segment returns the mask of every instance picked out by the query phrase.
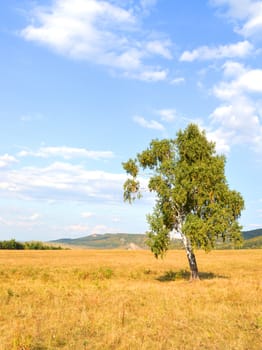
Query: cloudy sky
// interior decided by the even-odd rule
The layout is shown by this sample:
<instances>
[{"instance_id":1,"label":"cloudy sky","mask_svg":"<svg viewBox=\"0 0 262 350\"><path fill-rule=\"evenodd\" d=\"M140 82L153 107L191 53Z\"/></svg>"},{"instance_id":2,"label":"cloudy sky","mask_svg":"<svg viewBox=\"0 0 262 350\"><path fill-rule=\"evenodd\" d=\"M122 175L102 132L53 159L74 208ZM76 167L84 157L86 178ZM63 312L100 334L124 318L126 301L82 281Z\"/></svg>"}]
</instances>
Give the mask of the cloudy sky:
<instances>
[{"instance_id":1,"label":"cloudy sky","mask_svg":"<svg viewBox=\"0 0 262 350\"><path fill-rule=\"evenodd\" d=\"M245 199L246 207L240 222L246 230L262 227L262 22L262 0L191 0L185 1L151 0L1 0L0 23L0 115L1 127L0 150L0 238L24 240L35 239L47 240L65 237L77 237L95 233L118 232L144 232L147 228L145 216L152 208L152 198L145 193L144 199L131 206L122 202L122 186L126 177L120 164L145 148L152 138L175 137L178 130L186 127L189 122L196 122L217 145L217 151L227 156L226 174L231 188L240 191Z\"/></svg>"}]
</instances>

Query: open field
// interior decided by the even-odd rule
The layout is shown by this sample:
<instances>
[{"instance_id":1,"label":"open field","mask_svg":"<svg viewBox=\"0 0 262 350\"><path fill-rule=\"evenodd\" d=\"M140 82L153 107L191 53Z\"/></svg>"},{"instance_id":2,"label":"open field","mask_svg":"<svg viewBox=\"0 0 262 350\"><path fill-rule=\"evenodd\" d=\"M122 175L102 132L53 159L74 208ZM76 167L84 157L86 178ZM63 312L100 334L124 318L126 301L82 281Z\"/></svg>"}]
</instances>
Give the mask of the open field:
<instances>
[{"instance_id":1,"label":"open field","mask_svg":"<svg viewBox=\"0 0 262 350\"><path fill-rule=\"evenodd\" d=\"M199 268L202 273L202 281L193 283L188 282L188 268L184 251L170 251L164 260L156 260L149 251L113 251L73 250L69 251L0 251L0 350L52 350L56 349L91 350L103 349L200 350L204 349L243 350L262 350L262 250L214 251L208 254L197 252Z\"/></svg>"}]
</instances>

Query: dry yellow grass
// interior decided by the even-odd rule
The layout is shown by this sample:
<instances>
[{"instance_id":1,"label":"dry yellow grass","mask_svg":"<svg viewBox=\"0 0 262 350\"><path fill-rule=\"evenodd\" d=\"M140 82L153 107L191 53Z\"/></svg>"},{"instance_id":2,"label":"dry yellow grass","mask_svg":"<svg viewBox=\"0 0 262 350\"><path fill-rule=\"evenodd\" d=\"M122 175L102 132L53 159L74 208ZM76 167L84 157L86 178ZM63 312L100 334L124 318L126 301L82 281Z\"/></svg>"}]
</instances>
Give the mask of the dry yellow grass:
<instances>
[{"instance_id":1,"label":"dry yellow grass","mask_svg":"<svg viewBox=\"0 0 262 350\"><path fill-rule=\"evenodd\" d=\"M187 262L183 251L170 251L164 260L155 260L150 252L104 251L74 250L70 251L0 251L0 276L1 280L0 299L0 350L42 350L67 349L80 350L113 349L188 350L216 349L231 350L262 350L262 251L214 251L208 254L197 252L197 256L202 278L200 282L190 283L187 278Z\"/></svg>"}]
</instances>

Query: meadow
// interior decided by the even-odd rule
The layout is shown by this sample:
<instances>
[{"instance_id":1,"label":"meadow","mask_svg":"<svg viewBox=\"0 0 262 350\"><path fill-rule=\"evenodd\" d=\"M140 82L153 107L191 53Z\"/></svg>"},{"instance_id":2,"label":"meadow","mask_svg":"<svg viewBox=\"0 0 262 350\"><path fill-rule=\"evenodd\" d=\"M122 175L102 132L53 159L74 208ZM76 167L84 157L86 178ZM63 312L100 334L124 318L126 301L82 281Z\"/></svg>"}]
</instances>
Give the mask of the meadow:
<instances>
[{"instance_id":1,"label":"meadow","mask_svg":"<svg viewBox=\"0 0 262 350\"><path fill-rule=\"evenodd\" d=\"M94 350L103 349L200 350L204 349L213 350L258 350L262 349L262 250L250 250L214 251L208 254L200 251L196 253L201 274L201 281L190 283L186 257L184 251L169 251L164 260L156 260L149 251L119 251L75 250L56 251L0 251L0 350L7 350Z\"/></svg>"}]
</instances>

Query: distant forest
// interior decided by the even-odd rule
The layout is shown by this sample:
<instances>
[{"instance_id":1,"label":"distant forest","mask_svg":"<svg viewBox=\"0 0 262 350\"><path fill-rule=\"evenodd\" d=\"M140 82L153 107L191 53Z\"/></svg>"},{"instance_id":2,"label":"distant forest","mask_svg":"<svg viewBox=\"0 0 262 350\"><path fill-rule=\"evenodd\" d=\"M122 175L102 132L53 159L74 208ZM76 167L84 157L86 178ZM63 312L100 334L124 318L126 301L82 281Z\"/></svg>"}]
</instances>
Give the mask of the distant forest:
<instances>
[{"instance_id":1,"label":"distant forest","mask_svg":"<svg viewBox=\"0 0 262 350\"><path fill-rule=\"evenodd\" d=\"M26 242L22 243L15 240L16 239L10 239L12 240L8 240L0 241L0 249L15 250L60 250L64 249L60 246L51 245L47 245L42 242L38 241L34 241Z\"/></svg>"}]
</instances>

